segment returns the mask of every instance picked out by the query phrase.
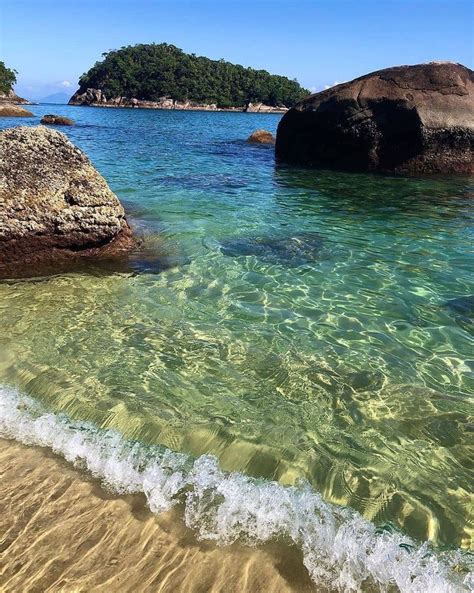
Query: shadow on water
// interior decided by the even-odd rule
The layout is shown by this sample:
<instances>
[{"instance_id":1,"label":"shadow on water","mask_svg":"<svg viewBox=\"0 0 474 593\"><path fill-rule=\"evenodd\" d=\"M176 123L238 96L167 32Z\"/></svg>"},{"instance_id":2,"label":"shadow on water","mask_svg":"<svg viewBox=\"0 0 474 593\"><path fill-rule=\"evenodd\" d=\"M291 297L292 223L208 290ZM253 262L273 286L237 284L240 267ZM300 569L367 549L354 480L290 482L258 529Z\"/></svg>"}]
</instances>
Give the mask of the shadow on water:
<instances>
[{"instance_id":1,"label":"shadow on water","mask_svg":"<svg viewBox=\"0 0 474 593\"><path fill-rule=\"evenodd\" d=\"M268 144L251 143L246 139L240 138L233 140L217 141L210 144L207 150L208 153L223 158L239 159L251 163L255 164L255 162L266 163L271 164L274 158L274 144Z\"/></svg>"},{"instance_id":2,"label":"shadow on water","mask_svg":"<svg viewBox=\"0 0 474 593\"><path fill-rule=\"evenodd\" d=\"M160 236L149 235L144 237L136 234L140 241L139 246L131 252L116 255L109 257L87 257L67 258L57 261L48 261L29 264L18 264L0 268L0 282L7 282L11 280L41 280L45 278L65 274L77 274L101 277L117 274L137 275L142 274L159 274L167 270L188 264L190 260L174 246L167 242Z\"/></svg>"},{"instance_id":3,"label":"shadow on water","mask_svg":"<svg viewBox=\"0 0 474 593\"><path fill-rule=\"evenodd\" d=\"M447 300L443 306L453 314L456 322L460 326L466 331L470 333L474 330L474 295L467 295Z\"/></svg>"},{"instance_id":4,"label":"shadow on water","mask_svg":"<svg viewBox=\"0 0 474 593\"><path fill-rule=\"evenodd\" d=\"M411 177L392 175L344 172L292 167L276 164L274 172L274 180L277 187L282 190L282 194L276 198L290 208L293 201L298 207L307 206L309 210L317 199L319 208L335 211L345 210L348 212L381 213L385 216L399 216L400 214L421 215L425 217L454 217L461 216L472 217L472 211L468 208L474 196L474 178L467 176L453 176Z\"/></svg>"}]
</instances>

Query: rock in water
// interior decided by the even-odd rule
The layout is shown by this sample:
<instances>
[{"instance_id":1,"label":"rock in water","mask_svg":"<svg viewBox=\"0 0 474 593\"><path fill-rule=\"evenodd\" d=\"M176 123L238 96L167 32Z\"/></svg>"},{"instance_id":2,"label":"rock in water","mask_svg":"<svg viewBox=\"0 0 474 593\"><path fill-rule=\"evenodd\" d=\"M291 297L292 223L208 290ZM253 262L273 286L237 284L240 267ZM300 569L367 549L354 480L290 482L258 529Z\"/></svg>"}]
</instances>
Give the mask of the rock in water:
<instances>
[{"instance_id":1,"label":"rock in water","mask_svg":"<svg viewBox=\"0 0 474 593\"><path fill-rule=\"evenodd\" d=\"M468 295L448 300L445 304L445 306L458 313L474 318L474 295Z\"/></svg>"},{"instance_id":2,"label":"rock in water","mask_svg":"<svg viewBox=\"0 0 474 593\"><path fill-rule=\"evenodd\" d=\"M431 63L418 65L394 67L372 73L313 95L298 103L284 115L278 127L276 143L276 156L281 161L318 167L350 170L419 173L471 173L474 169L474 72L463 65L451 63Z\"/></svg>"},{"instance_id":3,"label":"rock in water","mask_svg":"<svg viewBox=\"0 0 474 593\"><path fill-rule=\"evenodd\" d=\"M103 178L94 168L84 153L73 145L63 133L39 125L38 127L18 127L0 132L0 275L22 275L22 268L36 265L41 262L61 261L82 256L98 256L115 257L131 249L135 243L125 217L123 207Z\"/></svg>"},{"instance_id":4,"label":"rock in water","mask_svg":"<svg viewBox=\"0 0 474 593\"><path fill-rule=\"evenodd\" d=\"M34 114L18 105L10 103L6 103L0 102L0 117L32 117Z\"/></svg>"},{"instance_id":5,"label":"rock in water","mask_svg":"<svg viewBox=\"0 0 474 593\"><path fill-rule=\"evenodd\" d=\"M71 119L63 116L51 114L46 114L48 115L44 115L40 122L41 124L50 125L67 125L69 126L74 125L74 121Z\"/></svg>"},{"instance_id":6,"label":"rock in water","mask_svg":"<svg viewBox=\"0 0 474 593\"><path fill-rule=\"evenodd\" d=\"M297 266L311 263L319 259L323 241L321 236L316 233L304 233L284 238L259 237L248 237L235 239L228 241L220 247L224 255L233 257L248 256L255 256L266 263L277 264L281 264L289 266Z\"/></svg>"},{"instance_id":7,"label":"rock in water","mask_svg":"<svg viewBox=\"0 0 474 593\"><path fill-rule=\"evenodd\" d=\"M248 142L252 143L263 144L273 144L275 140L271 132L266 130L260 129L252 133L248 138Z\"/></svg>"}]
</instances>

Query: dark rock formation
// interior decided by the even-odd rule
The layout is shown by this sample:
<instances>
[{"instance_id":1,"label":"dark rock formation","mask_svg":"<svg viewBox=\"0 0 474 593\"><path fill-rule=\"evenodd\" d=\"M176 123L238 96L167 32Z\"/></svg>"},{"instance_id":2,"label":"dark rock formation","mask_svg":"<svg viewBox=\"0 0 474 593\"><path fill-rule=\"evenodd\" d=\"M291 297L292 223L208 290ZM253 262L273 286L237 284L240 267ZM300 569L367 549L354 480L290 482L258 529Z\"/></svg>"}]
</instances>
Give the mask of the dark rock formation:
<instances>
[{"instance_id":1,"label":"dark rock formation","mask_svg":"<svg viewBox=\"0 0 474 593\"><path fill-rule=\"evenodd\" d=\"M276 156L280 161L317 167L367 171L388 171L414 173L471 173L473 169L474 131L474 71L457 63L431 63L420 65L395 67L375 72L308 97L297 104L285 114L279 125L276 142Z\"/></svg>"},{"instance_id":2,"label":"dark rock formation","mask_svg":"<svg viewBox=\"0 0 474 593\"><path fill-rule=\"evenodd\" d=\"M0 275L21 275L21 269L26 266L33 267L42 262L61 261L87 256L115 257L125 253L135 245L123 208L102 177L94 168L86 156L61 133L43 126L33 127L18 127L0 132Z\"/></svg>"},{"instance_id":3,"label":"dark rock formation","mask_svg":"<svg viewBox=\"0 0 474 593\"><path fill-rule=\"evenodd\" d=\"M101 90L89 88L85 92L81 92L81 90L76 91L69 101L68 104L72 105L99 106L107 103L106 97Z\"/></svg>"},{"instance_id":4,"label":"dark rock formation","mask_svg":"<svg viewBox=\"0 0 474 593\"><path fill-rule=\"evenodd\" d=\"M60 125L69 126L74 125L74 121L72 119L62 116L51 114L46 114L41 120L40 124L51 125Z\"/></svg>"},{"instance_id":5,"label":"dark rock formation","mask_svg":"<svg viewBox=\"0 0 474 593\"><path fill-rule=\"evenodd\" d=\"M0 117L32 117L34 114L18 105L11 103L0 102Z\"/></svg>"},{"instance_id":6,"label":"dark rock formation","mask_svg":"<svg viewBox=\"0 0 474 593\"><path fill-rule=\"evenodd\" d=\"M252 133L248 138L248 142L252 143L261 144L274 144L275 140L271 132L261 129L259 129Z\"/></svg>"}]
</instances>

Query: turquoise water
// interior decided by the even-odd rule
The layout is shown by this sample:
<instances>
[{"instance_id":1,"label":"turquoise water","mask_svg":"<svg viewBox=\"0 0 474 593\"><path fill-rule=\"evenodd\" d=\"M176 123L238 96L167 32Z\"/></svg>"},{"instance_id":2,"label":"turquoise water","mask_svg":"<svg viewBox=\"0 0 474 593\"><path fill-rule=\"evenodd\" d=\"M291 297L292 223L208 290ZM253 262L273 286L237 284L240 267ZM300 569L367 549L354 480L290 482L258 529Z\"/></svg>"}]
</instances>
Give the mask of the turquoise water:
<instances>
[{"instance_id":1,"label":"turquoise water","mask_svg":"<svg viewBox=\"0 0 474 593\"><path fill-rule=\"evenodd\" d=\"M0 281L0 385L35 399L47 410L101 429L112 429L143 446L155 445L196 458L208 454L217 457L220 470L290 487L305 481L325 502L351 508L384 533L401 533L417 545L428 540L436 550L472 549L472 428L474 283L472 273L472 180L465 178L402 178L303 170L276 165L272 147L248 145L244 140L258 127L275 132L280 116L272 115L126 110L33 105L34 118L20 122L37 125L41 115L53 111L76 119L77 126L62 129L87 154L125 205L130 223L145 240L145 255L134 255L129 268L112 272L93 266L49 277ZM316 580L329 579L316 573L317 557L309 569ZM423 591L398 582L399 590ZM465 575L465 554L456 572ZM2 128L21 123L3 118Z\"/></svg>"}]
</instances>

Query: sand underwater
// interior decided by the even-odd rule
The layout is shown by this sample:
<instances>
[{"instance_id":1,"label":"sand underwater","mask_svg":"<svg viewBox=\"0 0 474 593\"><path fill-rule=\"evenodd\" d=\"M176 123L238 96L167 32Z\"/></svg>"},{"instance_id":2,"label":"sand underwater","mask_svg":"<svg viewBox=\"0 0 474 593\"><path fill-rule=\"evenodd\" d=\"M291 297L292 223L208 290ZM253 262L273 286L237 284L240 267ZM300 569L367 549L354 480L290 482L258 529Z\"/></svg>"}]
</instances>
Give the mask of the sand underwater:
<instances>
[{"instance_id":1,"label":"sand underwater","mask_svg":"<svg viewBox=\"0 0 474 593\"><path fill-rule=\"evenodd\" d=\"M0 590L6 593L100 591L344 592L463 593L473 590L472 451L472 210L467 199L473 180L461 177L413 178L335 173L276 166L272 147L248 145L244 140L256 128L276 129L280 115L119 110L60 106L61 112L78 122L65 133L86 152L124 204L132 227L144 238L146 257L136 257L119 271L93 265L30 278L0 280ZM50 107L38 105L28 123L34 126ZM18 124L3 117L1 127Z\"/></svg>"}]
</instances>

